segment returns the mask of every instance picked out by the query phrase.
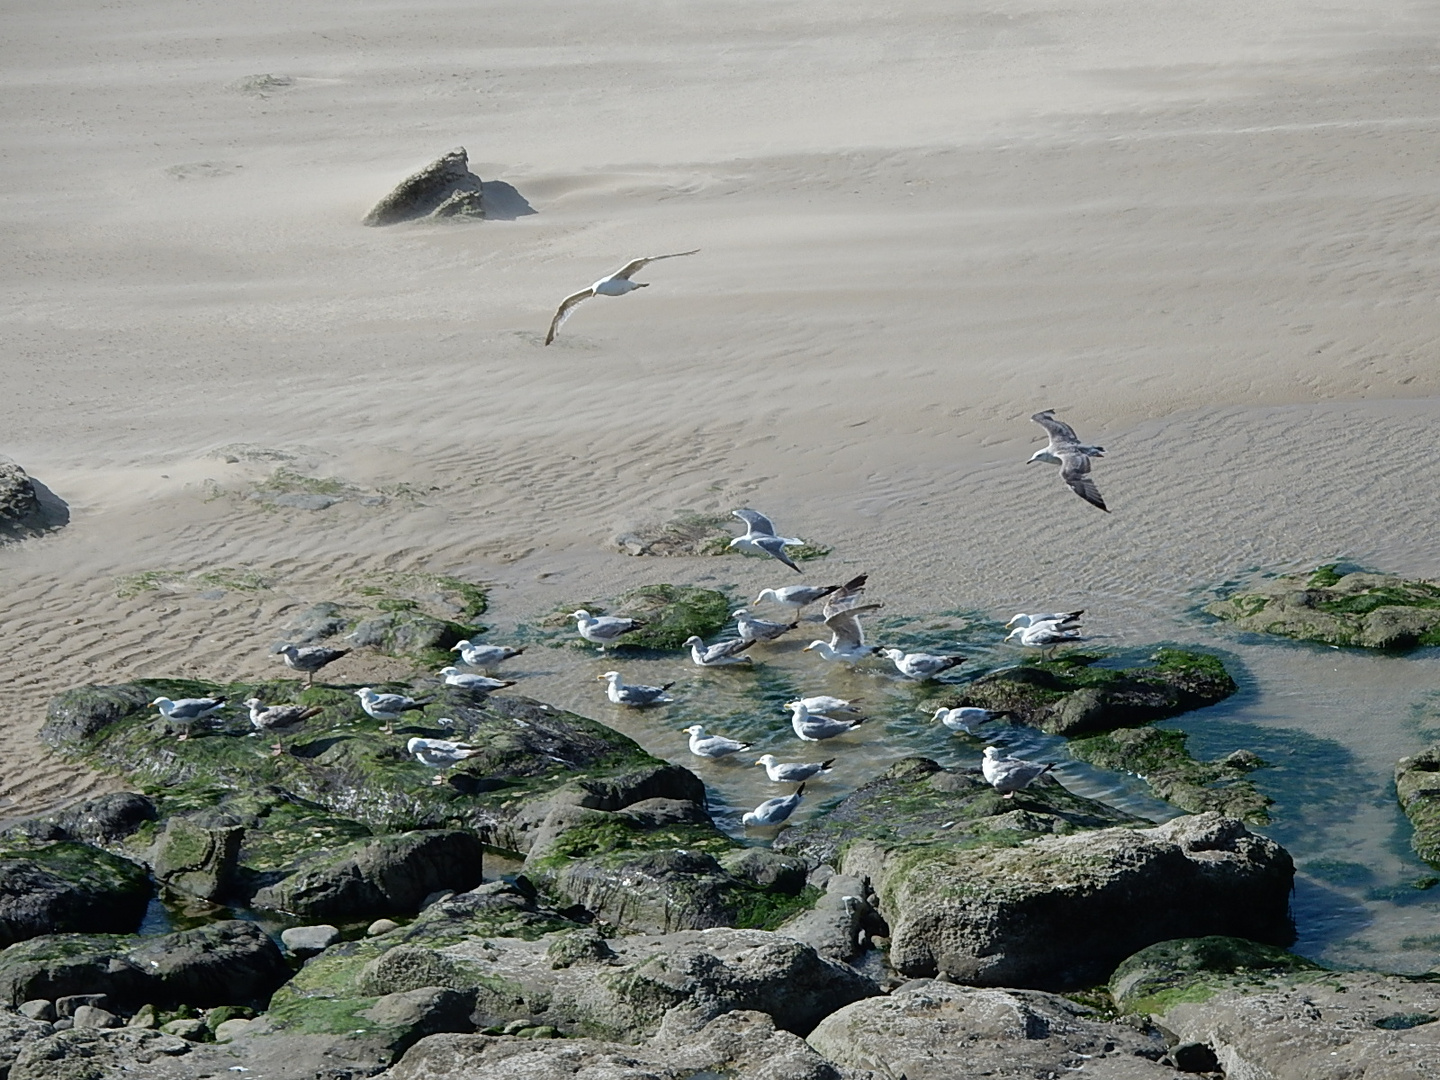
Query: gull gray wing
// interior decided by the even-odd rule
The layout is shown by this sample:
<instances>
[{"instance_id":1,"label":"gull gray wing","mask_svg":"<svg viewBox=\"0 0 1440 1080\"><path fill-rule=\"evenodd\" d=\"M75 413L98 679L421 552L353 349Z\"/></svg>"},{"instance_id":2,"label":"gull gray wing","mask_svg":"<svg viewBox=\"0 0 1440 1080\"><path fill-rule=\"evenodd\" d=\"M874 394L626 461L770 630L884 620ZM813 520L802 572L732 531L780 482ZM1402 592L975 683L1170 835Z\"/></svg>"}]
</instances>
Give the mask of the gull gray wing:
<instances>
[{"instance_id":1,"label":"gull gray wing","mask_svg":"<svg viewBox=\"0 0 1440 1080\"><path fill-rule=\"evenodd\" d=\"M1108 513L1108 509L1093 480L1089 474L1091 467L1090 458L1084 453L1075 452L1061 455L1061 478L1074 492L1087 502Z\"/></svg>"},{"instance_id":2,"label":"gull gray wing","mask_svg":"<svg viewBox=\"0 0 1440 1080\"><path fill-rule=\"evenodd\" d=\"M722 658L738 655L752 646L755 642L738 639L723 641L710 646L706 649L705 656L707 660Z\"/></svg>"},{"instance_id":3,"label":"gull gray wing","mask_svg":"<svg viewBox=\"0 0 1440 1080\"><path fill-rule=\"evenodd\" d=\"M1058 447L1066 445L1079 445L1078 437L1074 431L1069 425L1054 418L1052 410L1045 410L1032 415L1031 419L1046 429L1050 436L1052 447Z\"/></svg>"},{"instance_id":4,"label":"gull gray wing","mask_svg":"<svg viewBox=\"0 0 1440 1080\"><path fill-rule=\"evenodd\" d=\"M822 610L823 617L828 620L832 615L854 607L859 603L863 595L867 575L862 574L848 582L838 590L829 595Z\"/></svg>"},{"instance_id":5,"label":"gull gray wing","mask_svg":"<svg viewBox=\"0 0 1440 1080\"><path fill-rule=\"evenodd\" d=\"M804 572L785 551L785 546L781 538L774 536L757 537L753 542L768 554L797 572L802 573Z\"/></svg>"},{"instance_id":6,"label":"gull gray wing","mask_svg":"<svg viewBox=\"0 0 1440 1080\"><path fill-rule=\"evenodd\" d=\"M772 522L766 515L749 508L742 508L732 511L732 515L746 523L749 532L757 534L777 535Z\"/></svg>"},{"instance_id":7,"label":"gull gray wing","mask_svg":"<svg viewBox=\"0 0 1440 1080\"><path fill-rule=\"evenodd\" d=\"M693 255L701 249L693 249L689 251L637 258L628 263L610 277L617 279L630 279L632 275L649 263L657 260Z\"/></svg>"},{"instance_id":8,"label":"gull gray wing","mask_svg":"<svg viewBox=\"0 0 1440 1080\"><path fill-rule=\"evenodd\" d=\"M832 648L848 650L864 647L863 631L858 620L858 615L880 609L882 605L877 603L840 610L826 617L825 623L831 630L835 640L832 644Z\"/></svg>"},{"instance_id":9,"label":"gull gray wing","mask_svg":"<svg viewBox=\"0 0 1440 1080\"><path fill-rule=\"evenodd\" d=\"M594 295L593 287L588 287L565 298L561 303L552 319L544 344L548 345L552 343L558 330L568 318L573 310L578 304Z\"/></svg>"}]
</instances>

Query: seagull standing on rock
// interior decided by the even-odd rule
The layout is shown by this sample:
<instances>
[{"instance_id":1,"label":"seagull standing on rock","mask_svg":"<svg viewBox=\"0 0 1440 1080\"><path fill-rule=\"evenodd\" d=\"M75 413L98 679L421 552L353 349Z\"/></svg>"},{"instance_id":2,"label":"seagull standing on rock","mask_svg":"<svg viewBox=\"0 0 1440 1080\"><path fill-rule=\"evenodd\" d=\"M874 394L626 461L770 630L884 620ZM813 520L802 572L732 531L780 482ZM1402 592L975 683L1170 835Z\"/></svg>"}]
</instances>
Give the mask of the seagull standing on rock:
<instances>
[{"instance_id":1,"label":"seagull standing on rock","mask_svg":"<svg viewBox=\"0 0 1440 1080\"><path fill-rule=\"evenodd\" d=\"M249 709L249 719L257 731L270 732L276 734L277 740L271 747L273 757L284 753L280 737L283 732L297 728L306 720L323 712L323 706L307 707L294 704L286 704L266 707L259 698L249 698L244 703Z\"/></svg>"},{"instance_id":2,"label":"seagull standing on rock","mask_svg":"<svg viewBox=\"0 0 1440 1080\"><path fill-rule=\"evenodd\" d=\"M1002 755L995 746L987 746L983 752L982 772L987 782L1006 799L1013 798L1014 793L1026 788L1042 775L1054 768L1054 763L1037 763Z\"/></svg>"},{"instance_id":3,"label":"seagull standing on rock","mask_svg":"<svg viewBox=\"0 0 1440 1080\"><path fill-rule=\"evenodd\" d=\"M767 516L753 509L743 508L732 512L733 516L745 522L747 529L746 533L731 540L728 546L745 552L773 557L799 573L804 573L783 549L787 546L800 546L806 542L799 538L787 538L777 535L773 524Z\"/></svg>"},{"instance_id":4,"label":"seagull standing on rock","mask_svg":"<svg viewBox=\"0 0 1440 1080\"><path fill-rule=\"evenodd\" d=\"M482 749L463 743L446 740L412 737L407 741L406 748L407 752L415 756L419 762L427 767L440 770L432 780L432 784L438 786L445 782L445 771L464 760L482 753Z\"/></svg>"},{"instance_id":5,"label":"seagull standing on rock","mask_svg":"<svg viewBox=\"0 0 1440 1080\"><path fill-rule=\"evenodd\" d=\"M449 650L461 652L461 658L466 665L478 668L489 669L508 659L521 654L525 651L524 647L516 648L505 646L472 643L468 640L461 640Z\"/></svg>"},{"instance_id":6,"label":"seagull standing on rock","mask_svg":"<svg viewBox=\"0 0 1440 1080\"><path fill-rule=\"evenodd\" d=\"M225 705L226 701L225 697L173 700L162 696L153 700L150 705L158 708L166 719L183 723L188 726L177 737L177 741L185 741L189 735L189 725L195 721L219 712Z\"/></svg>"},{"instance_id":7,"label":"seagull standing on rock","mask_svg":"<svg viewBox=\"0 0 1440 1080\"><path fill-rule=\"evenodd\" d=\"M696 756L712 759L719 759L750 748L750 744L718 735L707 734L703 726L696 724L681 730L689 735L689 751Z\"/></svg>"},{"instance_id":8,"label":"seagull standing on rock","mask_svg":"<svg viewBox=\"0 0 1440 1080\"><path fill-rule=\"evenodd\" d=\"M416 700L404 695L388 693L378 693L370 687L364 687L355 692L364 711L373 718L384 721L385 725L383 729L387 734L393 731L393 721L407 711L422 710L430 702Z\"/></svg>"},{"instance_id":9,"label":"seagull standing on rock","mask_svg":"<svg viewBox=\"0 0 1440 1080\"><path fill-rule=\"evenodd\" d=\"M761 827L778 825L788 819L800 803L805 787L803 783L792 795L769 799L756 806L754 810L742 815L742 825L749 827Z\"/></svg>"},{"instance_id":10,"label":"seagull standing on rock","mask_svg":"<svg viewBox=\"0 0 1440 1080\"><path fill-rule=\"evenodd\" d=\"M1052 409L1033 414L1031 419L1045 428L1049 435L1049 444L1032 455L1027 464L1040 461L1061 466L1061 479L1080 497L1103 511L1110 512L1090 475L1091 459L1104 456L1104 447L1081 444L1074 430L1069 425L1055 419Z\"/></svg>"},{"instance_id":11,"label":"seagull standing on rock","mask_svg":"<svg viewBox=\"0 0 1440 1080\"><path fill-rule=\"evenodd\" d=\"M287 667L307 674L307 685L313 685L314 674L324 667L350 653L351 649L338 649L322 646L298 646L287 643L277 650Z\"/></svg>"},{"instance_id":12,"label":"seagull standing on rock","mask_svg":"<svg viewBox=\"0 0 1440 1080\"><path fill-rule=\"evenodd\" d=\"M631 276L653 261L696 254L699 248L684 252L637 258L629 262L613 273L595 282L588 287L565 298L553 316L544 344L548 346L552 343L558 330L569 317L577 305L594 296L622 296L641 288L648 287L648 283L631 281Z\"/></svg>"},{"instance_id":13,"label":"seagull standing on rock","mask_svg":"<svg viewBox=\"0 0 1440 1080\"><path fill-rule=\"evenodd\" d=\"M921 653L907 653L897 648L883 648L878 651L893 661L897 670L906 677L923 681L934 677L964 662L966 658L958 655L937 655Z\"/></svg>"},{"instance_id":14,"label":"seagull standing on rock","mask_svg":"<svg viewBox=\"0 0 1440 1080\"><path fill-rule=\"evenodd\" d=\"M682 645L690 648L692 661L698 666L709 667L732 665L753 662L751 657L739 655L754 644L753 640L747 641L739 639L725 640L706 647L701 637L691 635Z\"/></svg>"},{"instance_id":15,"label":"seagull standing on rock","mask_svg":"<svg viewBox=\"0 0 1440 1080\"><path fill-rule=\"evenodd\" d=\"M608 681L607 696L612 703L638 708L650 705L668 703L675 700L665 693L674 683L667 683L661 686L654 686L639 684L625 684L617 671L611 671L598 676L598 680Z\"/></svg>"},{"instance_id":16,"label":"seagull standing on rock","mask_svg":"<svg viewBox=\"0 0 1440 1080\"><path fill-rule=\"evenodd\" d=\"M622 635L641 629L645 624L642 620L617 616L593 616L584 608L571 613L569 617L577 620L577 632L584 639L598 645L602 654L606 645L614 645Z\"/></svg>"}]
</instances>

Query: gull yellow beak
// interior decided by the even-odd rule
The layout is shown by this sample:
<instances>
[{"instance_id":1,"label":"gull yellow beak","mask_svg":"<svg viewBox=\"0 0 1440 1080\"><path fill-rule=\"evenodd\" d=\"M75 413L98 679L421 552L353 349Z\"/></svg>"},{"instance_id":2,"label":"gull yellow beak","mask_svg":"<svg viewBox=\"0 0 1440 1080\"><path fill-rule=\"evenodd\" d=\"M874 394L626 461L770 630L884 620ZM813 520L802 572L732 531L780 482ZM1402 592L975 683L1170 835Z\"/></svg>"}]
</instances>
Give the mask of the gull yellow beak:
<instances>
[{"instance_id":1,"label":"gull yellow beak","mask_svg":"<svg viewBox=\"0 0 1440 1080\"><path fill-rule=\"evenodd\" d=\"M597 681L606 681L606 677L603 675L601 675L596 677Z\"/></svg>"}]
</instances>

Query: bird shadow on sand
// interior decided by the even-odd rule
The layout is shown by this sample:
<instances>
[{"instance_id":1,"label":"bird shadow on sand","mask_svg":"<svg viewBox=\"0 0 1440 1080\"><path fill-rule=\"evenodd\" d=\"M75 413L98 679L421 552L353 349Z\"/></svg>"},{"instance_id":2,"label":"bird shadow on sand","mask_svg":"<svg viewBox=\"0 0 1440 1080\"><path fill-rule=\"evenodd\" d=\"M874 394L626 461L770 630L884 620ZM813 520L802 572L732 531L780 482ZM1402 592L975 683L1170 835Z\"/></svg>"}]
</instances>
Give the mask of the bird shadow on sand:
<instances>
[{"instance_id":1,"label":"bird shadow on sand","mask_svg":"<svg viewBox=\"0 0 1440 1080\"><path fill-rule=\"evenodd\" d=\"M482 198L486 220L510 221L525 216L535 215L537 212L514 186L504 181L491 180L482 182Z\"/></svg>"}]
</instances>

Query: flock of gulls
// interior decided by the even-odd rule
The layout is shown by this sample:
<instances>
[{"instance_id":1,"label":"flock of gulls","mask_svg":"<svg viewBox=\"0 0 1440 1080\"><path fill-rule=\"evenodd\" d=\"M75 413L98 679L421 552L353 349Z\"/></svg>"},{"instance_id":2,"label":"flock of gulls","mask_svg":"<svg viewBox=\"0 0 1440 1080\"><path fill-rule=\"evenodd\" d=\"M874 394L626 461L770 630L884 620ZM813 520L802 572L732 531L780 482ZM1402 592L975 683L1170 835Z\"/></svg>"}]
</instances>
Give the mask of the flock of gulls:
<instances>
[{"instance_id":1,"label":"flock of gulls","mask_svg":"<svg viewBox=\"0 0 1440 1080\"><path fill-rule=\"evenodd\" d=\"M773 642L800 628L806 607L822 602L820 619L830 636L813 640L801 650L847 666L883 657L907 680L933 680L966 661L961 655L918 652L867 644L861 617L882 609L882 603L865 601L866 573L843 583L823 586L793 585L761 589L753 602L788 609L785 621L764 619L745 606L732 612L737 636L709 643L694 635L684 642L693 663L702 669L754 664L753 647ZM1059 464L1061 479L1086 502L1109 512L1090 475L1091 459L1103 456L1103 447L1082 444L1072 429L1046 410L1031 417L1048 432L1049 442L1028 460ZM816 694L785 702L795 737L803 743L820 743L850 734L867 720L857 701ZM741 817L745 827L774 827L786 821L800 804L807 782L830 771L837 758L816 761L781 761L768 752L755 759L773 783L797 785L791 793L766 800ZM525 648L461 641L452 648L464 668L448 665L437 672L445 684L485 694L516 684L491 674L497 666L523 653ZM1017 614L1007 624L1006 642L1046 650L1082 640L1081 611ZM798 573L804 571L784 549L805 544L803 539L780 535L769 517L751 508L732 511L747 530L730 541L730 548L774 559ZM1055 765L1007 756L994 746L986 746L982 761L983 777L1006 799L1027 787ZM283 736L298 729L322 709L292 704L267 705L257 697L244 701L255 733L275 736L271 754L284 754ZM605 654L646 624L641 619L577 610L571 613L577 634ZM444 784L447 770L483 751L462 741L414 737L405 748L421 764L436 771L433 783ZM620 296L644 285L630 280L631 275L650 261L695 253L683 252L635 260L583 291L566 298L552 323L547 345L576 304L593 295ZM640 709L673 703L672 682L661 686L627 683L617 669L598 675L612 704ZM404 713L423 709L432 701L363 687L354 692L364 713L380 722L387 735ZM187 739L188 725L228 708L224 698L157 699L150 703L167 719L185 726L178 739ZM714 761L748 753L752 745L693 725L684 729L691 755ZM287 666L313 680L316 673L353 650L285 644L277 652ZM930 718L955 732L977 737L982 727L1000 718L997 712L974 707L940 708Z\"/></svg>"}]
</instances>

